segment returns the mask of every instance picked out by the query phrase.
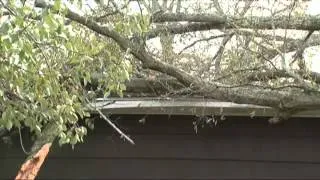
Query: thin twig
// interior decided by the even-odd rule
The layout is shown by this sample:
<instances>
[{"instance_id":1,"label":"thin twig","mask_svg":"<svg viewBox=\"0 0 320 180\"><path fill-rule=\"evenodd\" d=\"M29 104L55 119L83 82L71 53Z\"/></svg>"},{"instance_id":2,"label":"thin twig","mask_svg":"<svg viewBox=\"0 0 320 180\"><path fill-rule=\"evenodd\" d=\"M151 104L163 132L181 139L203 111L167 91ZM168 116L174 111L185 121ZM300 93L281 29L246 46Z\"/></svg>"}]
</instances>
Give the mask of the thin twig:
<instances>
[{"instance_id":1,"label":"thin twig","mask_svg":"<svg viewBox=\"0 0 320 180\"><path fill-rule=\"evenodd\" d=\"M223 39L221 44L218 50L212 59L213 62L214 60L215 72L215 73L219 74L220 72L221 67L220 69L220 67L221 61L225 47L229 40L233 37L234 33L233 31L232 33L231 33ZM206 66L209 68L210 68L210 66Z\"/></svg>"},{"instance_id":2,"label":"thin twig","mask_svg":"<svg viewBox=\"0 0 320 180\"><path fill-rule=\"evenodd\" d=\"M20 141L20 145L23 151L26 155L30 155L31 153L31 151L26 151L26 149L25 149L22 137L21 129L22 128L18 127L19 137Z\"/></svg>"},{"instance_id":3,"label":"thin twig","mask_svg":"<svg viewBox=\"0 0 320 180\"><path fill-rule=\"evenodd\" d=\"M104 115L99 109L96 109L96 110L100 115L112 128L118 132L121 136L122 137L129 141L132 145L135 145L134 141L119 129L115 124L111 122L111 120Z\"/></svg>"},{"instance_id":4,"label":"thin twig","mask_svg":"<svg viewBox=\"0 0 320 180\"><path fill-rule=\"evenodd\" d=\"M216 74L220 74L221 68L220 66L225 47L227 43L231 40L235 33L235 31L232 31L229 35L224 37L220 46L218 50L212 59L212 63L214 61L215 72ZM242 12L238 13L239 17L243 17L250 8L250 7L253 2L254 1L247 1L244 8L243 8ZM216 5L220 4L217 1L216 0ZM220 8L222 7L218 6L216 6ZM207 66L210 68L210 65ZM234 26L236 26L235 24Z\"/></svg>"},{"instance_id":5,"label":"thin twig","mask_svg":"<svg viewBox=\"0 0 320 180\"><path fill-rule=\"evenodd\" d=\"M232 76L242 72L251 71L257 71L261 70L262 67L255 67L253 68L249 68L241 69L233 71L232 71L229 73L225 75L218 77L213 80L213 82L220 81L220 80L232 77Z\"/></svg>"},{"instance_id":6,"label":"thin twig","mask_svg":"<svg viewBox=\"0 0 320 180\"><path fill-rule=\"evenodd\" d=\"M99 113L99 114L113 129L118 132L121 136L122 137L129 141L132 145L135 145L134 141L128 136L119 129L112 121L101 112L102 111L98 109L90 104L90 102L88 102L88 103L92 110L93 110Z\"/></svg>"},{"instance_id":7,"label":"thin twig","mask_svg":"<svg viewBox=\"0 0 320 180\"><path fill-rule=\"evenodd\" d=\"M105 18L109 16L115 15L122 12L120 11L122 10L128 7L128 6L131 1L131 0L129 1L121 7L119 8L116 6L115 5L113 2L111 2L116 9L116 10L113 11L102 15L97 17L94 17L95 20L100 21L100 20ZM104 10L108 8L110 2L108 0L108 4L107 7L102 10Z\"/></svg>"},{"instance_id":8,"label":"thin twig","mask_svg":"<svg viewBox=\"0 0 320 180\"><path fill-rule=\"evenodd\" d=\"M289 65L289 66L293 65L294 62L300 58L302 58L303 51L305 50L305 45L308 40L312 34L313 34L314 30L310 31L309 32L302 42L301 43L300 47L293 56L294 59L293 60Z\"/></svg>"},{"instance_id":9,"label":"thin twig","mask_svg":"<svg viewBox=\"0 0 320 180\"><path fill-rule=\"evenodd\" d=\"M219 35L211 36L207 38L199 39L193 42L187 46L182 49L178 54L179 55L184 51L198 43L203 41L207 41L212 40L218 38L224 37L230 34L223 34Z\"/></svg>"}]
</instances>

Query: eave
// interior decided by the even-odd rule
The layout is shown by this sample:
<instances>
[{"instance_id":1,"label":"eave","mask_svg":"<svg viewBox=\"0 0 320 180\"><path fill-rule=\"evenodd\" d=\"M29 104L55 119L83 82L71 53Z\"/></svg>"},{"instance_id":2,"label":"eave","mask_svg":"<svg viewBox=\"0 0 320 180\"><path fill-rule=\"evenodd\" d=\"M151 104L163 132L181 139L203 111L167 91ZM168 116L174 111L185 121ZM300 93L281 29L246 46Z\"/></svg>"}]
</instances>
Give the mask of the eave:
<instances>
[{"instance_id":1,"label":"eave","mask_svg":"<svg viewBox=\"0 0 320 180\"><path fill-rule=\"evenodd\" d=\"M133 114L140 115L138 114L161 115L211 115L222 116L220 115L229 116L236 116L259 117L270 117L274 116L275 112L273 108L248 104L238 104L230 102L222 102L210 99L192 98L156 98L119 98L97 99L96 103L91 104L106 114ZM306 118L315 117L320 117L320 111L312 110L302 112L292 115L292 117L302 117Z\"/></svg>"}]
</instances>

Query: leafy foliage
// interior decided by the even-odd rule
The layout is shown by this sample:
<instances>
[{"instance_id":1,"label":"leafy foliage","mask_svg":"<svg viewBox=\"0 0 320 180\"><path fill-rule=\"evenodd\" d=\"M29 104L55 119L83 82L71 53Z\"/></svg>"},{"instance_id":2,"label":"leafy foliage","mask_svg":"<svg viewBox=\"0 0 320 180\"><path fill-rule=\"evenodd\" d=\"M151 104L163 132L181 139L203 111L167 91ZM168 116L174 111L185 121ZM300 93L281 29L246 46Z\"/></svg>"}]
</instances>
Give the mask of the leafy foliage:
<instances>
[{"instance_id":1,"label":"leafy foliage","mask_svg":"<svg viewBox=\"0 0 320 180\"><path fill-rule=\"evenodd\" d=\"M28 5L19 5L19 1L11 0L1 10L9 13L0 23L0 110L1 114L0 127L4 127L9 130L18 127L26 127L39 136L46 124L54 122L58 124L59 130L59 144L69 143L73 145L82 141L87 132L86 127L79 124L78 120L88 116L88 112L84 104L95 96L96 91L87 91L85 87L94 78L99 78L99 91L103 90L106 97L111 92L117 92L120 96L125 89L124 82L130 78L131 66L124 53L114 44L101 38L97 38L95 34L73 23L69 24L64 17L65 9L59 0L55 1L53 8L40 10Z\"/></svg>"}]
</instances>

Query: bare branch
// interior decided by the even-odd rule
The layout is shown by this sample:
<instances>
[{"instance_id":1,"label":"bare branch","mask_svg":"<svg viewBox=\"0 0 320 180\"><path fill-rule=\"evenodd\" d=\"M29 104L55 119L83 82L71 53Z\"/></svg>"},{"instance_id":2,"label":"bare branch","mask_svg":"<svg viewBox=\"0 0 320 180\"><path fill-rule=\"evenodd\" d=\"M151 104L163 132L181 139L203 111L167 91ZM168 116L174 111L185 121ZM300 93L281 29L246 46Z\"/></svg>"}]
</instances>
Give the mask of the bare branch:
<instances>
[{"instance_id":1,"label":"bare branch","mask_svg":"<svg viewBox=\"0 0 320 180\"><path fill-rule=\"evenodd\" d=\"M217 15L201 14L195 14L173 13L161 13L153 15L153 22L159 23L164 22L177 22L179 21L198 22L216 24L217 28L221 27L228 28L234 28L234 24L241 28L267 29L273 29L273 25L277 29L285 29L308 30L320 30L320 17L316 16L307 16L289 17L285 16L271 17L261 17L257 16L243 17L225 17ZM290 25L285 22L290 22Z\"/></svg>"},{"instance_id":2,"label":"bare branch","mask_svg":"<svg viewBox=\"0 0 320 180\"><path fill-rule=\"evenodd\" d=\"M172 0L168 8L169 11L172 12L175 0ZM178 0L177 5L179 7L179 4L181 4L181 0ZM178 8L177 8L177 9L178 9Z\"/></svg>"},{"instance_id":3,"label":"bare branch","mask_svg":"<svg viewBox=\"0 0 320 180\"><path fill-rule=\"evenodd\" d=\"M173 22L183 21L194 22L213 22L223 24L227 23L226 22L226 18L221 16L215 15L197 14L193 14L175 13L159 13L157 14L153 14L152 18L154 23Z\"/></svg>"},{"instance_id":4,"label":"bare branch","mask_svg":"<svg viewBox=\"0 0 320 180\"><path fill-rule=\"evenodd\" d=\"M97 17L95 17L93 18L97 21L101 21L101 19L103 19L109 16L110 16L120 13L121 11L122 10L128 7L128 6L130 2L129 0L128 2L121 7L120 8L115 5L117 4L112 3L115 8L115 10L111 12L109 12L105 14L101 15ZM104 9L107 10L107 9L108 8ZM109 0L108 3L109 5Z\"/></svg>"},{"instance_id":5,"label":"bare branch","mask_svg":"<svg viewBox=\"0 0 320 180\"><path fill-rule=\"evenodd\" d=\"M239 73L247 72L252 71L257 71L261 69L257 67L253 68L246 68L233 71L232 71L229 73L218 77L213 80L214 82L216 81L220 81L224 79L226 79L238 74Z\"/></svg>"},{"instance_id":6,"label":"bare branch","mask_svg":"<svg viewBox=\"0 0 320 180\"><path fill-rule=\"evenodd\" d=\"M205 97L212 98L219 100L229 101L242 104L253 104L274 107L297 108L320 107L320 101L319 94L307 94L303 92L299 92L291 93L290 91L272 90L264 90L260 88L245 87L233 88L232 89L220 87L222 84L214 82L206 82L183 71L174 66L164 63L155 59L143 49L137 48L137 45L105 26L102 26L95 22L87 18L69 10L65 16L77 22L98 33L112 39L124 50L130 49L131 54L138 59L142 63L144 68L149 68L149 69L164 73L175 78L185 86L190 87L194 91L205 95Z\"/></svg>"},{"instance_id":7,"label":"bare branch","mask_svg":"<svg viewBox=\"0 0 320 180\"><path fill-rule=\"evenodd\" d=\"M281 78L287 78L292 77L289 73L284 70L279 70L275 71L264 71L266 72L257 71L253 73L249 73L251 74L248 76L247 75L247 80L252 81L264 81L272 79ZM318 84L320 84L320 73L314 72L305 73L302 71L294 71L294 73L298 74L302 74L302 76L305 80L309 80L314 82Z\"/></svg>"},{"instance_id":8,"label":"bare branch","mask_svg":"<svg viewBox=\"0 0 320 180\"><path fill-rule=\"evenodd\" d=\"M297 60L303 61L303 57L302 56L306 46L305 45L309 38L310 38L314 31L310 31L307 35L303 41L302 41L300 46L296 52L293 56L294 59L293 60L290 64L291 65ZM300 67L301 71L302 70L306 68ZM305 63L300 63L303 64ZM305 66L304 64L303 66Z\"/></svg>"},{"instance_id":9,"label":"bare branch","mask_svg":"<svg viewBox=\"0 0 320 180\"><path fill-rule=\"evenodd\" d=\"M221 70L221 67L220 66L223 53L225 47L228 42L232 37L234 34L235 33L231 33L231 34L225 37L222 42L220 46L218 51L217 51L215 55L212 59L214 62L215 69L215 73L219 74Z\"/></svg>"},{"instance_id":10,"label":"bare branch","mask_svg":"<svg viewBox=\"0 0 320 180\"><path fill-rule=\"evenodd\" d=\"M233 32L228 35L229 36L224 37L224 38L221 44L219 49L214 57L212 58L214 62L215 72L215 73L219 74L221 70L221 66L220 66L224 50L226 45L232 38L235 33ZM247 1L244 8L242 12L240 12L239 16L242 17L244 16L250 7L253 1ZM216 2L217 5L220 9L220 7L217 1ZM209 65L208 67L210 67Z\"/></svg>"},{"instance_id":11,"label":"bare branch","mask_svg":"<svg viewBox=\"0 0 320 180\"><path fill-rule=\"evenodd\" d=\"M218 13L218 14L223 15L224 15L224 12L220 5L221 4L217 1L219 0L213 0L213 2L214 6Z\"/></svg>"},{"instance_id":12,"label":"bare branch","mask_svg":"<svg viewBox=\"0 0 320 180\"><path fill-rule=\"evenodd\" d=\"M127 140L133 145L135 144L133 140L124 133L113 123L112 122L112 121L103 114L99 109L95 108L92 110L94 110L99 113L99 114L112 128L118 132L121 136L122 137Z\"/></svg>"},{"instance_id":13,"label":"bare branch","mask_svg":"<svg viewBox=\"0 0 320 180\"><path fill-rule=\"evenodd\" d=\"M182 49L178 54L179 55L184 51L187 49L188 49L200 42L207 41L208 41L219 38L227 36L229 34L220 34L222 35L217 35L211 36L207 38L199 39L193 42L187 46Z\"/></svg>"},{"instance_id":14,"label":"bare branch","mask_svg":"<svg viewBox=\"0 0 320 180\"><path fill-rule=\"evenodd\" d=\"M151 39L156 37L160 34L165 32L173 34L181 34L189 32L202 31L204 31L214 29L219 29L223 28L223 25L219 23L190 23L186 24L176 24L164 26L159 26L158 28L152 29L148 32L146 33L146 37L147 39Z\"/></svg>"}]
</instances>

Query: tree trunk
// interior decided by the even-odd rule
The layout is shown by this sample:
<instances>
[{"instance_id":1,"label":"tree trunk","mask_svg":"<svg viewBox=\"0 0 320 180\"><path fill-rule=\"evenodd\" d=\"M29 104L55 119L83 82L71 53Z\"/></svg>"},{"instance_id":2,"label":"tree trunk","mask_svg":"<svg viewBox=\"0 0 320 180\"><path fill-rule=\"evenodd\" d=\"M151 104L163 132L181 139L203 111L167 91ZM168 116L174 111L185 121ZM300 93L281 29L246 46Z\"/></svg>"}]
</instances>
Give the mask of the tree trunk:
<instances>
[{"instance_id":1,"label":"tree trunk","mask_svg":"<svg viewBox=\"0 0 320 180\"><path fill-rule=\"evenodd\" d=\"M23 180L27 179L30 180L34 180L36 177L43 163L49 152L51 145L58 134L58 128L57 123L53 122L49 124L48 123L42 134L42 135L37 138L32 147L31 151L28 156L26 160L22 165L15 179L18 180Z\"/></svg>"},{"instance_id":2,"label":"tree trunk","mask_svg":"<svg viewBox=\"0 0 320 180\"><path fill-rule=\"evenodd\" d=\"M15 179L17 180L21 180L26 179L31 180L35 179L40 169L40 168L44 161L50 149L51 145L51 143L46 143L48 144L43 145L40 149L33 157L22 164L21 168L18 173L18 174Z\"/></svg>"}]
</instances>

